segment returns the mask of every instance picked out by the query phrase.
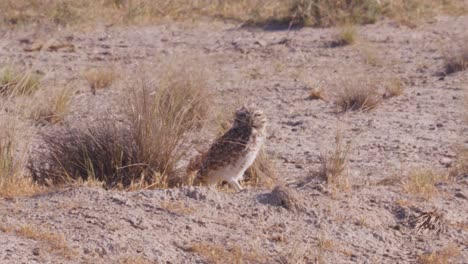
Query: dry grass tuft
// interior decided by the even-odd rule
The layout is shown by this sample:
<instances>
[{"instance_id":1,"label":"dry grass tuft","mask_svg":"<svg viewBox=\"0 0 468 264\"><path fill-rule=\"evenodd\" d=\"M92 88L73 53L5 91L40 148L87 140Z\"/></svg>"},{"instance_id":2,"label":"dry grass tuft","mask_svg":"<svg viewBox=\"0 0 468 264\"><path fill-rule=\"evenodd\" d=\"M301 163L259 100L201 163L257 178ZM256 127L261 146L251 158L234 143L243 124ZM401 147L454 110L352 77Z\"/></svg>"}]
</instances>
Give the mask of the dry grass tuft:
<instances>
[{"instance_id":1,"label":"dry grass tuft","mask_svg":"<svg viewBox=\"0 0 468 264\"><path fill-rule=\"evenodd\" d=\"M53 232L49 230L42 230L36 226L26 225L22 225L16 229L13 227L4 225L0 225L0 230L4 232L10 233L14 233L17 235L43 243L47 247L46 249L50 251L55 253L57 252L66 258L69 259L76 255L76 252L68 246L64 235L60 233Z\"/></svg>"},{"instance_id":2,"label":"dry grass tuft","mask_svg":"<svg viewBox=\"0 0 468 264\"><path fill-rule=\"evenodd\" d=\"M43 231L36 227L28 225L23 225L15 232L24 237L38 241L47 243L51 248L52 251L56 251L60 252L65 256L69 258L76 254L73 250L68 247L67 242L63 234L56 233L49 230Z\"/></svg>"},{"instance_id":3,"label":"dry grass tuft","mask_svg":"<svg viewBox=\"0 0 468 264\"><path fill-rule=\"evenodd\" d=\"M180 201L169 202L167 201L162 201L160 207L161 205L161 208L169 212L176 214L182 214L184 215L191 214L196 210L193 208L188 206L182 202Z\"/></svg>"},{"instance_id":4,"label":"dry grass tuft","mask_svg":"<svg viewBox=\"0 0 468 264\"><path fill-rule=\"evenodd\" d=\"M266 257L261 255L254 249L250 249L249 251L245 251L237 245L231 246L217 245L205 243L198 243L192 245L189 250L196 253L204 258L210 263L220 264L223 263L229 264L250 263L262 263L266 261Z\"/></svg>"},{"instance_id":5,"label":"dry grass tuft","mask_svg":"<svg viewBox=\"0 0 468 264\"><path fill-rule=\"evenodd\" d=\"M317 245L319 250L322 251L335 251L335 250L337 246L333 240L331 239L326 238L325 236L322 236L318 238L318 243Z\"/></svg>"},{"instance_id":6,"label":"dry grass tuft","mask_svg":"<svg viewBox=\"0 0 468 264\"><path fill-rule=\"evenodd\" d=\"M454 263L454 262L461 254L460 250L457 245L453 244L449 244L446 248L440 250L425 254L419 256L418 263L421 264L445 264Z\"/></svg>"},{"instance_id":7,"label":"dry grass tuft","mask_svg":"<svg viewBox=\"0 0 468 264\"><path fill-rule=\"evenodd\" d=\"M343 136L340 130L338 130L335 137L335 147L333 151L328 151L324 153L319 157L321 165L321 169L318 175L327 182L327 184L333 188L340 190L345 190L349 188L348 174L346 172L347 161L347 157L351 147L351 143L343 143Z\"/></svg>"},{"instance_id":8,"label":"dry grass tuft","mask_svg":"<svg viewBox=\"0 0 468 264\"><path fill-rule=\"evenodd\" d=\"M351 25L345 25L340 29L338 33L335 34L334 39L330 44L331 47L338 47L350 45L354 44L356 42L358 33L355 27Z\"/></svg>"},{"instance_id":9,"label":"dry grass tuft","mask_svg":"<svg viewBox=\"0 0 468 264\"><path fill-rule=\"evenodd\" d=\"M150 264L154 263L154 262L142 256L127 256L120 258L118 263L123 264Z\"/></svg>"},{"instance_id":10,"label":"dry grass tuft","mask_svg":"<svg viewBox=\"0 0 468 264\"><path fill-rule=\"evenodd\" d=\"M87 81L93 94L95 94L97 90L106 88L110 86L115 80L117 76L114 70L112 69L105 69L102 68L98 69L93 69L89 70L84 73L84 77Z\"/></svg>"},{"instance_id":11,"label":"dry grass tuft","mask_svg":"<svg viewBox=\"0 0 468 264\"><path fill-rule=\"evenodd\" d=\"M468 45L466 44L468 41L468 37L466 37L461 41L456 42L452 47L446 49L444 53L444 64L443 75L447 75L468 69Z\"/></svg>"},{"instance_id":12,"label":"dry grass tuft","mask_svg":"<svg viewBox=\"0 0 468 264\"><path fill-rule=\"evenodd\" d=\"M394 78L389 80L388 80L385 85L385 91L383 95L383 98L386 99L402 95L404 91L404 86L403 82L399 79L398 78Z\"/></svg>"},{"instance_id":13,"label":"dry grass tuft","mask_svg":"<svg viewBox=\"0 0 468 264\"><path fill-rule=\"evenodd\" d=\"M26 140L27 138L24 132L18 126L18 121L15 117L7 118L7 117L0 118L0 197L14 197L34 194L42 190L32 182L30 178L26 177L26 171L27 155L26 151L18 151L19 147L19 140ZM2 103L0 99L0 104Z\"/></svg>"},{"instance_id":14,"label":"dry grass tuft","mask_svg":"<svg viewBox=\"0 0 468 264\"><path fill-rule=\"evenodd\" d=\"M30 117L38 123L43 124L53 124L60 123L63 121L69 110L69 106L72 98L73 92L69 87L61 87L52 93L45 94L46 98L39 98L37 103L30 114Z\"/></svg>"},{"instance_id":15,"label":"dry grass tuft","mask_svg":"<svg viewBox=\"0 0 468 264\"><path fill-rule=\"evenodd\" d=\"M361 44L363 45L359 45L359 49L364 59L364 62L369 65L374 66L383 66L384 64L384 59L380 54L378 50L375 46L370 43L366 42L365 42Z\"/></svg>"},{"instance_id":16,"label":"dry grass tuft","mask_svg":"<svg viewBox=\"0 0 468 264\"><path fill-rule=\"evenodd\" d=\"M143 75L131 88L132 94L129 99L125 98L123 105L127 105L128 122L119 124L116 120L108 119L98 120L92 123L84 122L66 123L61 127L49 131L42 135L46 151L36 151L30 162L30 169L34 180L42 184L66 184L79 180L86 182L90 180L100 182L104 182L107 188L121 188L129 190L144 188L165 188L170 187L171 179L180 174L180 162L187 157L188 152L193 146L188 139L188 135L202 125L212 103L209 91L205 85L204 78L184 68L176 68L171 72L166 72L157 83L149 81Z\"/></svg>"},{"instance_id":17,"label":"dry grass tuft","mask_svg":"<svg viewBox=\"0 0 468 264\"><path fill-rule=\"evenodd\" d=\"M461 146L458 150L457 156L457 160L450 172L450 178L457 179L457 178L468 177L468 147L466 147Z\"/></svg>"},{"instance_id":18,"label":"dry grass tuft","mask_svg":"<svg viewBox=\"0 0 468 264\"><path fill-rule=\"evenodd\" d=\"M429 169L412 169L409 173L405 180L403 178L403 189L407 192L422 198L429 199L433 197L437 193L437 189L435 185L438 182L446 180L447 178L446 176Z\"/></svg>"},{"instance_id":19,"label":"dry grass tuft","mask_svg":"<svg viewBox=\"0 0 468 264\"><path fill-rule=\"evenodd\" d=\"M327 101L327 98L325 94L322 89L316 88L312 88L310 91L309 96L306 98L309 100L320 100Z\"/></svg>"},{"instance_id":20,"label":"dry grass tuft","mask_svg":"<svg viewBox=\"0 0 468 264\"><path fill-rule=\"evenodd\" d=\"M341 82L341 89L337 93L335 97L335 103L338 107L341 112L352 111L367 111L372 109L376 107L382 100L382 96L378 92L378 86L376 80L372 80L368 78L358 78Z\"/></svg>"},{"instance_id":21,"label":"dry grass tuft","mask_svg":"<svg viewBox=\"0 0 468 264\"><path fill-rule=\"evenodd\" d=\"M40 76L30 71L22 71L13 67L4 67L0 72L0 96L9 97L20 95L29 95L35 92L39 87L40 80Z\"/></svg>"}]
</instances>

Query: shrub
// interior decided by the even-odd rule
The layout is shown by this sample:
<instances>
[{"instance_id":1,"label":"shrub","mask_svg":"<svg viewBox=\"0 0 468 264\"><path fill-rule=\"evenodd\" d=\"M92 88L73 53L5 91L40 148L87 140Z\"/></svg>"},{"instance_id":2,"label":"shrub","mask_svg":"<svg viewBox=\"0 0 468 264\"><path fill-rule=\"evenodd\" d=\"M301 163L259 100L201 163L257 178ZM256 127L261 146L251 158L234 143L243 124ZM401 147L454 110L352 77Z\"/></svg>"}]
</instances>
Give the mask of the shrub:
<instances>
[{"instance_id":1,"label":"shrub","mask_svg":"<svg viewBox=\"0 0 468 264\"><path fill-rule=\"evenodd\" d=\"M192 146L188 139L189 133L202 125L204 117L208 114L207 108L212 105L208 89L200 81L205 79L184 68L173 68L178 74L165 72L156 83L141 77L131 88L131 97L122 102L127 106L126 111L128 118L127 123L119 124L116 120L110 119L98 120L92 123L82 121L73 123L66 123L63 127L44 133L41 137L46 144L46 150L41 153L36 153L36 159L31 159L29 167L35 180L43 184L61 184L77 180L95 180L104 182L107 188L122 187L130 189L157 187L162 188L169 187L170 179L176 176L179 172L181 160L186 159L187 152Z\"/></svg>"},{"instance_id":2,"label":"shrub","mask_svg":"<svg viewBox=\"0 0 468 264\"><path fill-rule=\"evenodd\" d=\"M342 82L342 88L337 92L335 100L335 104L339 107L340 111L344 112L349 111L366 111L375 108L381 101L382 97L378 92L376 82L370 79L360 78L355 79L350 79L345 82Z\"/></svg>"},{"instance_id":3,"label":"shrub","mask_svg":"<svg viewBox=\"0 0 468 264\"><path fill-rule=\"evenodd\" d=\"M325 180L330 187L335 188L339 190L344 190L349 187L348 176L346 172L347 161L347 157L351 147L351 143L343 143L343 137L342 132L338 130L335 137L335 145L334 149L321 154L320 158L321 169L318 175L324 180Z\"/></svg>"}]
</instances>

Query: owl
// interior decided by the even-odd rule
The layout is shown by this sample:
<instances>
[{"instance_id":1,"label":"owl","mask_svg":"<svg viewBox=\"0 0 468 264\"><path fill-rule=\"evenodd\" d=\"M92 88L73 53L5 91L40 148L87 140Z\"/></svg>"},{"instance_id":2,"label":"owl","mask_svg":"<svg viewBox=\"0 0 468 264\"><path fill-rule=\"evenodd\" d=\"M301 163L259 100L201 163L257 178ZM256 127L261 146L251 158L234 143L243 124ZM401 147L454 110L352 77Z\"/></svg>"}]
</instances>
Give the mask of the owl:
<instances>
[{"instance_id":1,"label":"owl","mask_svg":"<svg viewBox=\"0 0 468 264\"><path fill-rule=\"evenodd\" d=\"M244 107L235 111L234 120L230 129L224 134L213 142L207 153L203 156L203 160L194 180L194 185L205 185L214 186L223 181L226 182L237 191L243 190L239 182L243 179L245 171L251 166L265 141L266 127L266 117L262 111Z\"/></svg>"}]
</instances>

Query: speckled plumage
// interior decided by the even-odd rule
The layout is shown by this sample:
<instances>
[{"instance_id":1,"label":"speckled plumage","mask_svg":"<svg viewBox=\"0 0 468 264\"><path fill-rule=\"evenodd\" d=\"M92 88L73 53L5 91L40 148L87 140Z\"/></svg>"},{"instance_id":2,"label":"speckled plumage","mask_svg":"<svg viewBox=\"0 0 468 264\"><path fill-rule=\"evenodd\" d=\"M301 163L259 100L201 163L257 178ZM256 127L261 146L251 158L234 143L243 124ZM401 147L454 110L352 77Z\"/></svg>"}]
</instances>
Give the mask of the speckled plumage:
<instances>
[{"instance_id":1,"label":"speckled plumage","mask_svg":"<svg viewBox=\"0 0 468 264\"><path fill-rule=\"evenodd\" d=\"M213 143L205 157L195 179L195 184L199 184L215 185L221 181L225 181L238 191L242 189L239 182L243 177L244 172L254 161L265 139L265 133L266 119L262 111L257 111L243 107L236 111L235 115L235 119L231 128Z\"/></svg>"}]
</instances>

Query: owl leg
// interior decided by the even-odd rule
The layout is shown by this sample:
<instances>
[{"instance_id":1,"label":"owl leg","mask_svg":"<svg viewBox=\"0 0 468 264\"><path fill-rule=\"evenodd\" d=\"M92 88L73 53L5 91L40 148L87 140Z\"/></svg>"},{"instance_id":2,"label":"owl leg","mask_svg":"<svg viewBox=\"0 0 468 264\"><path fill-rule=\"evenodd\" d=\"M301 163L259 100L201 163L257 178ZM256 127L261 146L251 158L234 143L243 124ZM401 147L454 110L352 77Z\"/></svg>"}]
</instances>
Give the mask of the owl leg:
<instances>
[{"instance_id":1,"label":"owl leg","mask_svg":"<svg viewBox=\"0 0 468 264\"><path fill-rule=\"evenodd\" d=\"M242 188L238 181L234 180L230 180L229 182L228 180L229 185L235 189L237 193L238 192L242 190Z\"/></svg>"}]
</instances>

